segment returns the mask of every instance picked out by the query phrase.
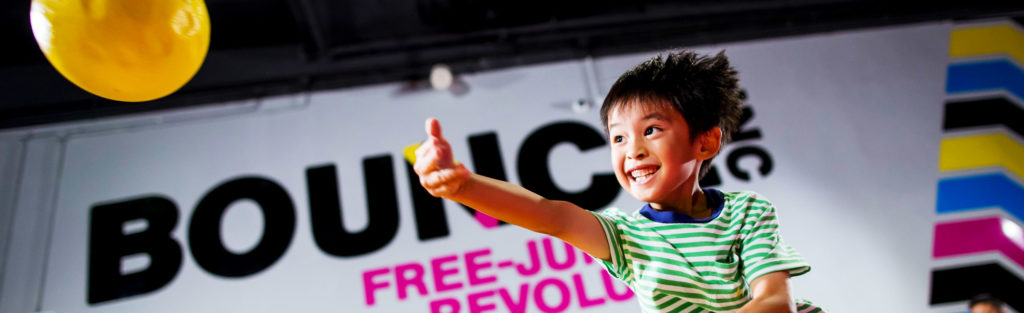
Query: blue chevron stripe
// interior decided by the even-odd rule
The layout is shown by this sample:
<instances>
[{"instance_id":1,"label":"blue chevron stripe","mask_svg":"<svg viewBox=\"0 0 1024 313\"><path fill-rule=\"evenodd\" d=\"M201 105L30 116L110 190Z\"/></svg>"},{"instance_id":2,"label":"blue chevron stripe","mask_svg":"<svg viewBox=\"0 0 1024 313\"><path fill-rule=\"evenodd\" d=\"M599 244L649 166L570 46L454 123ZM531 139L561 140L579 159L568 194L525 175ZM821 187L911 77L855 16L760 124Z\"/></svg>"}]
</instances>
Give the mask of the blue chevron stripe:
<instances>
[{"instance_id":1,"label":"blue chevron stripe","mask_svg":"<svg viewBox=\"0 0 1024 313\"><path fill-rule=\"evenodd\" d=\"M1005 90L1024 100L1024 71L1008 60L986 61L952 64L948 67L946 92L950 94L1000 89Z\"/></svg>"},{"instance_id":2,"label":"blue chevron stripe","mask_svg":"<svg viewBox=\"0 0 1024 313\"><path fill-rule=\"evenodd\" d=\"M995 173L973 176L945 178L939 181L937 205L936 209L938 214L967 211L983 208L994 207L999 207L1019 220L1024 221L1024 188L1002 173Z\"/></svg>"}]
</instances>

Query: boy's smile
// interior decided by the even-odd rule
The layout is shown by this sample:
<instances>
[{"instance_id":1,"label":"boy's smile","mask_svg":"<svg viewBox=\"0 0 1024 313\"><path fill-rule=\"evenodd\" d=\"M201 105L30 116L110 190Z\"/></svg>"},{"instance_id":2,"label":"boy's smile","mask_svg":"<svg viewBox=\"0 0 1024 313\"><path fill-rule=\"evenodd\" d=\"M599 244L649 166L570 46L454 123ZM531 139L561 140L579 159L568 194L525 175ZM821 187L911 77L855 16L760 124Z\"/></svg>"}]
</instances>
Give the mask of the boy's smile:
<instances>
[{"instance_id":1,"label":"boy's smile","mask_svg":"<svg viewBox=\"0 0 1024 313\"><path fill-rule=\"evenodd\" d=\"M691 140L689 126L681 114L668 103L645 103L635 100L620 105L610 112L608 120L609 139L611 147L611 158L617 179L622 187L640 201L649 202L654 209L678 211L682 213L691 213L694 206L693 200L699 191L697 184L701 162L708 157L701 151L700 140Z\"/></svg>"},{"instance_id":2,"label":"boy's smile","mask_svg":"<svg viewBox=\"0 0 1024 313\"><path fill-rule=\"evenodd\" d=\"M658 171L658 166L644 166L640 165L627 170L626 173L628 173L628 177L632 180L633 184L639 185L648 182L654 175Z\"/></svg>"}]
</instances>

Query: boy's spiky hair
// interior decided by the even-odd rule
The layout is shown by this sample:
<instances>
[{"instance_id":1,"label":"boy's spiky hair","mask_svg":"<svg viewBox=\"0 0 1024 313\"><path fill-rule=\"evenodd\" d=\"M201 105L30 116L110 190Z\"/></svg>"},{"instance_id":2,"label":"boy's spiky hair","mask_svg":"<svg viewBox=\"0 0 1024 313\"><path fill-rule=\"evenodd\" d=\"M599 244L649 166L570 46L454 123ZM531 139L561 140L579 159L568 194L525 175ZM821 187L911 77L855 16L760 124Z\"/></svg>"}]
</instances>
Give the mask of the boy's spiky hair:
<instances>
[{"instance_id":1,"label":"boy's spiky hair","mask_svg":"<svg viewBox=\"0 0 1024 313\"><path fill-rule=\"evenodd\" d=\"M731 67L723 50L714 56L701 56L690 50L678 50L649 59L623 74L611 88L604 101L600 114L607 135L608 115L614 108L630 103L652 104L667 103L680 112L689 126L691 141L699 135L717 126L722 130L722 146L729 142L731 135L735 130L742 114L741 106L743 102L738 82L737 71ZM711 158L702 162L699 177L703 178L710 168Z\"/></svg>"},{"instance_id":2,"label":"boy's spiky hair","mask_svg":"<svg viewBox=\"0 0 1024 313\"><path fill-rule=\"evenodd\" d=\"M974 296L969 302L968 305L968 309L972 309L975 305L982 304L989 304L997 309L1002 310L1005 303L1001 300L997 298L990 294L985 293Z\"/></svg>"}]
</instances>

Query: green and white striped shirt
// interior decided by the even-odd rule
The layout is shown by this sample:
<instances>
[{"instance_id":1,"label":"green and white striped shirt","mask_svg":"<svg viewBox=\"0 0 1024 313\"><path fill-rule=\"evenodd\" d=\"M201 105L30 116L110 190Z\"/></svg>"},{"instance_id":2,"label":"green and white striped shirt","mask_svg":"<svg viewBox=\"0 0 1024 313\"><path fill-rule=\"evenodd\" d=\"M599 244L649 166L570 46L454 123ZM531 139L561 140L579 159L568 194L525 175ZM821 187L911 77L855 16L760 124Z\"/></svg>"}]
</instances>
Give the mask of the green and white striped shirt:
<instances>
[{"instance_id":1,"label":"green and white striped shirt","mask_svg":"<svg viewBox=\"0 0 1024 313\"><path fill-rule=\"evenodd\" d=\"M611 275L625 282L636 294L644 312L724 312L737 310L752 299L749 283L762 275L778 271L788 271L792 277L809 272L810 267L796 251L782 241L774 206L758 194L751 192L733 192L725 193L712 189L705 189L710 207L715 208L711 217L704 220L695 220L679 213L654 211L648 206L630 215L614 208L595 214L604 229L611 254L610 261L601 261ZM798 299L798 309L802 312L820 312L819 308Z\"/></svg>"}]
</instances>

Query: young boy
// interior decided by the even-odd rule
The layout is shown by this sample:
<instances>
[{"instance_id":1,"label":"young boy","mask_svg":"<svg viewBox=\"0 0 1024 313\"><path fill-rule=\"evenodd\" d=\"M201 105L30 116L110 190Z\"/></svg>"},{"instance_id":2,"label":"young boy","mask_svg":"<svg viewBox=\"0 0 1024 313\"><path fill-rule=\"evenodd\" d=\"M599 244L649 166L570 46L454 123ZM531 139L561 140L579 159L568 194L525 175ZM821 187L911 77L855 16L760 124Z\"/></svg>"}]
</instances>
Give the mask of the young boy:
<instances>
[{"instance_id":1,"label":"young boy","mask_svg":"<svg viewBox=\"0 0 1024 313\"><path fill-rule=\"evenodd\" d=\"M562 239L601 261L611 275L625 282L636 294L644 312L795 312L820 312L818 308L806 303L795 303L790 295L788 278L810 271L809 265L780 238L774 207L760 195L750 192L727 192L700 188L697 181L707 172L711 161L736 128L741 112L737 74L722 52L713 57L699 56L691 51L679 51L650 59L622 75L609 92L600 111L611 148L612 165L618 182L631 195L648 204L630 215L614 208L595 214L568 202L546 199L517 185L470 173L463 165L454 161L450 145L443 137L438 120L428 118L426 128L429 138L417 150L414 168L423 186L433 195L459 202L506 222Z\"/></svg>"}]
</instances>

